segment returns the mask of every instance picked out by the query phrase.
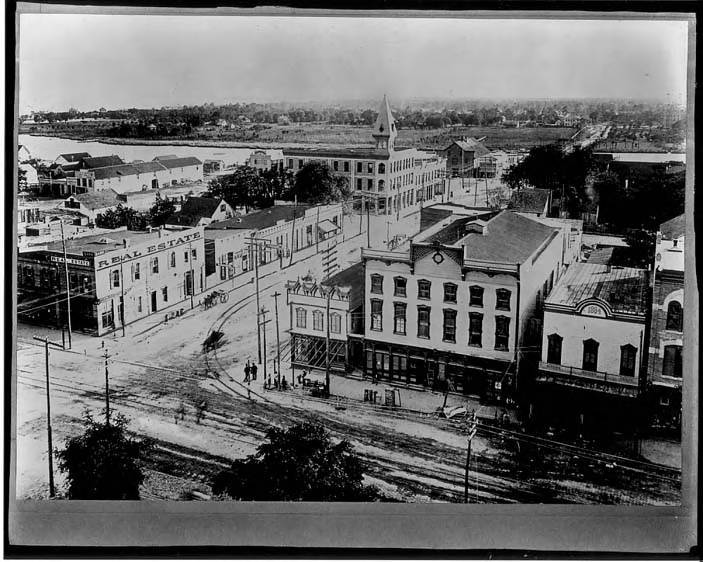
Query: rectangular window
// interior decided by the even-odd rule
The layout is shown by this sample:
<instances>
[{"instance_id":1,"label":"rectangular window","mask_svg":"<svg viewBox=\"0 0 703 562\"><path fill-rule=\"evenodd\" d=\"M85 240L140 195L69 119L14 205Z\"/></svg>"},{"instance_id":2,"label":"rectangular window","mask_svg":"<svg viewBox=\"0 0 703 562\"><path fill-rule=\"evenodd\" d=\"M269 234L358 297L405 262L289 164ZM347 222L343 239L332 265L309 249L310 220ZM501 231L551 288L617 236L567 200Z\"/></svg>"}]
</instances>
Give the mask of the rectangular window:
<instances>
[{"instance_id":1,"label":"rectangular window","mask_svg":"<svg viewBox=\"0 0 703 562\"><path fill-rule=\"evenodd\" d=\"M590 339L583 342L583 355L582 370L597 371L598 353L599 344L594 340Z\"/></svg>"},{"instance_id":2,"label":"rectangular window","mask_svg":"<svg viewBox=\"0 0 703 562\"><path fill-rule=\"evenodd\" d=\"M456 339L456 317L457 313L456 310L446 309L443 312L444 318L443 337L443 341L448 342L455 343Z\"/></svg>"},{"instance_id":3,"label":"rectangular window","mask_svg":"<svg viewBox=\"0 0 703 562\"><path fill-rule=\"evenodd\" d=\"M371 288L370 292L377 294L383 294L383 276L376 274L371 274Z\"/></svg>"},{"instance_id":4,"label":"rectangular window","mask_svg":"<svg viewBox=\"0 0 703 562\"><path fill-rule=\"evenodd\" d=\"M382 315L383 301L374 299L371 299L371 330L378 331L382 331Z\"/></svg>"},{"instance_id":5,"label":"rectangular window","mask_svg":"<svg viewBox=\"0 0 703 562\"><path fill-rule=\"evenodd\" d=\"M300 159L298 161L298 169L302 169L303 165L303 161L304 160Z\"/></svg>"},{"instance_id":6,"label":"rectangular window","mask_svg":"<svg viewBox=\"0 0 703 562\"><path fill-rule=\"evenodd\" d=\"M311 225L307 225L306 230L306 242L307 246L311 246L314 243L313 238L313 226Z\"/></svg>"},{"instance_id":7,"label":"rectangular window","mask_svg":"<svg viewBox=\"0 0 703 562\"><path fill-rule=\"evenodd\" d=\"M166 302L168 301L168 291L167 287L163 287L162 289L162 293L163 301Z\"/></svg>"},{"instance_id":8,"label":"rectangular window","mask_svg":"<svg viewBox=\"0 0 703 562\"><path fill-rule=\"evenodd\" d=\"M142 311L142 297L140 296L138 297L137 306L138 312L141 313Z\"/></svg>"},{"instance_id":9,"label":"rectangular window","mask_svg":"<svg viewBox=\"0 0 703 562\"><path fill-rule=\"evenodd\" d=\"M134 278L135 280L139 280L140 278L140 262L139 264L138 262L134 264Z\"/></svg>"},{"instance_id":10,"label":"rectangular window","mask_svg":"<svg viewBox=\"0 0 703 562\"><path fill-rule=\"evenodd\" d=\"M482 347L482 334L483 314L479 313L473 312L469 314L469 345L473 346Z\"/></svg>"},{"instance_id":11,"label":"rectangular window","mask_svg":"<svg viewBox=\"0 0 703 562\"><path fill-rule=\"evenodd\" d=\"M620 375L625 376L634 377L636 368L636 353L637 349L629 344L621 347Z\"/></svg>"},{"instance_id":12,"label":"rectangular window","mask_svg":"<svg viewBox=\"0 0 703 562\"><path fill-rule=\"evenodd\" d=\"M562 344L563 338L557 334L553 334L548 336L548 340L547 363L558 365L562 364L561 363Z\"/></svg>"},{"instance_id":13,"label":"rectangular window","mask_svg":"<svg viewBox=\"0 0 703 562\"><path fill-rule=\"evenodd\" d=\"M197 249L191 249L191 257L193 261L196 261L197 259Z\"/></svg>"},{"instance_id":14,"label":"rectangular window","mask_svg":"<svg viewBox=\"0 0 703 562\"><path fill-rule=\"evenodd\" d=\"M430 338L430 307L420 306L418 308L418 331L417 335L421 338Z\"/></svg>"},{"instance_id":15,"label":"rectangular window","mask_svg":"<svg viewBox=\"0 0 703 562\"><path fill-rule=\"evenodd\" d=\"M418 299L430 299L431 293L431 282L426 280L418 280Z\"/></svg>"},{"instance_id":16,"label":"rectangular window","mask_svg":"<svg viewBox=\"0 0 703 562\"><path fill-rule=\"evenodd\" d=\"M511 291L506 289L496 289L496 310L510 310L510 305Z\"/></svg>"},{"instance_id":17,"label":"rectangular window","mask_svg":"<svg viewBox=\"0 0 703 562\"><path fill-rule=\"evenodd\" d=\"M170 257L170 267L175 268L176 266L176 254L175 252L171 252Z\"/></svg>"},{"instance_id":18,"label":"rectangular window","mask_svg":"<svg viewBox=\"0 0 703 562\"><path fill-rule=\"evenodd\" d=\"M288 159L288 168L291 169L293 168L293 159Z\"/></svg>"},{"instance_id":19,"label":"rectangular window","mask_svg":"<svg viewBox=\"0 0 703 562\"><path fill-rule=\"evenodd\" d=\"M362 162L357 162L356 165L356 172L358 173L362 173L363 169L363 165Z\"/></svg>"},{"instance_id":20,"label":"rectangular window","mask_svg":"<svg viewBox=\"0 0 703 562\"><path fill-rule=\"evenodd\" d=\"M119 287L120 285L120 274L119 270L115 269L117 270L113 270L111 274L112 278L112 282L111 287Z\"/></svg>"},{"instance_id":21,"label":"rectangular window","mask_svg":"<svg viewBox=\"0 0 703 562\"><path fill-rule=\"evenodd\" d=\"M152 261L152 273L159 273L159 262L158 257L154 257Z\"/></svg>"},{"instance_id":22,"label":"rectangular window","mask_svg":"<svg viewBox=\"0 0 703 562\"><path fill-rule=\"evenodd\" d=\"M682 378L682 347L678 345L669 345L664 347L664 353L662 375L668 377Z\"/></svg>"},{"instance_id":23,"label":"rectangular window","mask_svg":"<svg viewBox=\"0 0 703 562\"><path fill-rule=\"evenodd\" d=\"M344 164L344 170L345 172L349 172L350 170L350 165L349 161L345 161Z\"/></svg>"},{"instance_id":24,"label":"rectangular window","mask_svg":"<svg viewBox=\"0 0 703 562\"><path fill-rule=\"evenodd\" d=\"M477 286L472 286L469 288L470 296L470 303L469 301L470 306L483 307L483 295L484 291L483 287Z\"/></svg>"},{"instance_id":25,"label":"rectangular window","mask_svg":"<svg viewBox=\"0 0 703 562\"><path fill-rule=\"evenodd\" d=\"M357 178L356 181L356 186L357 190L362 190L362 180L361 178Z\"/></svg>"},{"instance_id":26,"label":"rectangular window","mask_svg":"<svg viewBox=\"0 0 703 562\"><path fill-rule=\"evenodd\" d=\"M367 182L367 188L368 190L372 190L373 188L373 179L368 179Z\"/></svg>"},{"instance_id":27,"label":"rectangular window","mask_svg":"<svg viewBox=\"0 0 703 562\"><path fill-rule=\"evenodd\" d=\"M406 297L407 295L406 286L407 288L407 280L402 277L394 277L394 296Z\"/></svg>"},{"instance_id":28,"label":"rectangular window","mask_svg":"<svg viewBox=\"0 0 703 562\"><path fill-rule=\"evenodd\" d=\"M406 303L394 303L394 334L406 335Z\"/></svg>"},{"instance_id":29,"label":"rectangular window","mask_svg":"<svg viewBox=\"0 0 703 562\"><path fill-rule=\"evenodd\" d=\"M105 328L113 328L114 326L114 317L113 312L114 311L110 310L102 313L102 326Z\"/></svg>"},{"instance_id":30,"label":"rectangular window","mask_svg":"<svg viewBox=\"0 0 703 562\"><path fill-rule=\"evenodd\" d=\"M189 260L188 250L184 251L184 260L187 264Z\"/></svg>"},{"instance_id":31,"label":"rectangular window","mask_svg":"<svg viewBox=\"0 0 703 562\"><path fill-rule=\"evenodd\" d=\"M299 328L306 328L306 310L302 308L296 308L296 326Z\"/></svg>"},{"instance_id":32,"label":"rectangular window","mask_svg":"<svg viewBox=\"0 0 703 562\"><path fill-rule=\"evenodd\" d=\"M373 174L374 172L374 164L373 162L369 162L367 166L367 171L369 174Z\"/></svg>"},{"instance_id":33,"label":"rectangular window","mask_svg":"<svg viewBox=\"0 0 703 562\"><path fill-rule=\"evenodd\" d=\"M451 303L457 303L457 285L453 283L444 283L444 302Z\"/></svg>"},{"instance_id":34,"label":"rectangular window","mask_svg":"<svg viewBox=\"0 0 703 562\"><path fill-rule=\"evenodd\" d=\"M509 327L510 317L498 316L495 319L496 324L495 341L495 350L508 350L509 342Z\"/></svg>"}]
</instances>

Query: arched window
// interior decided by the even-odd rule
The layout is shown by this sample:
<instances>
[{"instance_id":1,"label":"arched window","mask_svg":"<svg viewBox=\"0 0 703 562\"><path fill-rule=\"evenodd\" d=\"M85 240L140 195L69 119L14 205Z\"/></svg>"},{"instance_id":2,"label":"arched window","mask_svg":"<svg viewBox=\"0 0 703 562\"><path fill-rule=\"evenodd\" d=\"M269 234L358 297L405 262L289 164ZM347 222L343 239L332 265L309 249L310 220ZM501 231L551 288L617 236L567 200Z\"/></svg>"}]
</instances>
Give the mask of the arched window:
<instances>
[{"instance_id":1,"label":"arched window","mask_svg":"<svg viewBox=\"0 0 703 562\"><path fill-rule=\"evenodd\" d=\"M306 328L306 317L307 319L306 310L303 308L296 308L296 326L299 328Z\"/></svg>"},{"instance_id":2,"label":"arched window","mask_svg":"<svg viewBox=\"0 0 703 562\"><path fill-rule=\"evenodd\" d=\"M176 267L176 256L175 252L171 252L170 257L170 267Z\"/></svg>"},{"instance_id":3,"label":"arched window","mask_svg":"<svg viewBox=\"0 0 703 562\"><path fill-rule=\"evenodd\" d=\"M563 338L557 334L552 334L548 336L548 344L547 363L554 364L558 365L561 364L561 360L562 344Z\"/></svg>"},{"instance_id":4,"label":"arched window","mask_svg":"<svg viewBox=\"0 0 703 562\"><path fill-rule=\"evenodd\" d=\"M320 311L313 311L313 329L315 330L322 331L323 329L323 313Z\"/></svg>"},{"instance_id":5,"label":"arched window","mask_svg":"<svg viewBox=\"0 0 703 562\"><path fill-rule=\"evenodd\" d=\"M677 301L671 301L668 306L667 314L666 329L669 330L679 331L679 332L683 331L683 312L681 304Z\"/></svg>"},{"instance_id":6,"label":"arched window","mask_svg":"<svg viewBox=\"0 0 703 562\"><path fill-rule=\"evenodd\" d=\"M582 370L597 371L599 343L591 338L583 342L583 359Z\"/></svg>"},{"instance_id":7,"label":"arched window","mask_svg":"<svg viewBox=\"0 0 703 562\"><path fill-rule=\"evenodd\" d=\"M341 332L341 315L335 312L331 314L330 319L330 331L337 334Z\"/></svg>"}]
</instances>

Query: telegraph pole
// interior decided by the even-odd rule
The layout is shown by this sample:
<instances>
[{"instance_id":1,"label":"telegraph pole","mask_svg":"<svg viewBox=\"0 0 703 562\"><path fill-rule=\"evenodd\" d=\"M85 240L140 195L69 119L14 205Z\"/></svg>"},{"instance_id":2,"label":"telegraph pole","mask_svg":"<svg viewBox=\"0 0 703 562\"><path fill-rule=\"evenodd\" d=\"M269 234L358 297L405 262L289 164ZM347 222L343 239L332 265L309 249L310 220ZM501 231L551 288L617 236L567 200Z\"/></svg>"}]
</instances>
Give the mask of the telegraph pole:
<instances>
[{"instance_id":1,"label":"telegraph pole","mask_svg":"<svg viewBox=\"0 0 703 562\"><path fill-rule=\"evenodd\" d=\"M267 373L267 369L266 346L266 329L265 325L269 322L264 316L269 312L263 306L260 310L261 321L259 321L263 334L263 371L264 381L268 380ZM279 389L280 387L280 371L278 374Z\"/></svg>"},{"instance_id":2,"label":"telegraph pole","mask_svg":"<svg viewBox=\"0 0 703 562\"><path fill-rule=\"evenodd\" d=\"M63 225L62 220L60 223L64 263L66 286L67 317L68 325L68 346L70 350L72 347L72 330L71 317L70 294L69 275L66 249Z\"/></svg>"},{"instance_id":3,"label":"telegraph pole","mask_svg":"<svg viewBox=\"0 0 703 562\"><path fill-rule=\"evenodd\" d=\"M55 498L55 489L53 469L53 447L51 421L50 386L49 345L61 349L65 349L63 346L49 341L47 337L41 338L33 336L33 339L43 342L45 346L45 366L46 388L47 416L47 435L48 457L49 485L49 494L50 498Z\"/></svg>"},{"instance_id":4,"label":"telegraph pole","mask_svg":"<svg viewBox=\"0 0 703 562\"><path fill-rule=\"evenodd\" d=\"M258 241L254 244L254 236L252 233L251 248L253 245L253 256L255 272L256 307L257 311L261 310L260 304L259 283L258 254ZM262 360L261 343L261 332L260 317L257 312L257 336L258 358L259 365Z\"/></svg>"},{"instance_id":5,"label":"telegraph pole","mask_svg":"<svg viewBox=\"0 0 703 562\"><path fill-rule=\"evenodd\" d=\"M277 361L278 369L279 376L281 371L280 350L280 342L279 321L278 304L277 306L278 298L282 294L276 291L273 295L275 302L275 318L276 332L277 354Z\"/></svg>"},{"instance_id":6,"label":"telegraph pole","mask_svg":"<svg viewBox=\"0 0 703 562\"><path fill-rule=\"evenodd\" d=\"M475 437L477 429L477 425L476 416L475 412L474 412L469 423L469 432L467 442L467 453L465 469L464 488L464 503L468 503L469 470L471 454L471 440Z\"/></svg>"},{"instance_id":7,"label":"telegraph pole","mask_svg":"<svg viewBox=\"0 0 703 562\"><path fill-rule=\"evenodd\" d=\"M188 253L189 251L190 276L191 280L190 293L190 297L191 311L194 307L194 301L195 283L194 272L192 264L193 263L192 254L192 244L193 243L189 242L189 248Z\"/></svg>"},{"instance_id":8,"label":"telegraph pole","mask_svg":"<svg viewBox=\"0 0 703 562\"><path fill-rule=\"evenodd\" d=\"M367 225L367 247L369 248L371 247L370 242L370 206L366 201L366 199L362 197L362 203L364 203L366 207Z\"/></svg>"},{"instance_id":9,"label":"telegraph pole","mask_svg":"<svg viewBox=\"0 0 703 562\"><path fill-rule=\"evenodd\" d=\"M123 263L121 260L120 265L121 287L121 314L122 334L123 338L125 335L125 297L124 299L125 294L124 290L125 282L123 268ZM192 301L191 303L191 309L192 307Z\"/></svg>"},{"instance_id":10,"label":"telegraph pole","mask_svg":"<svg viewBox=\"0 0 703 562\"><path fill-rule=\"evenodd\" d=\"M327 397L330 397L330 306L331 296L333 291L333 287L328 287L327 290L326 313L326 381L325 379Z\"/></svg>"},{"instance_id":11,"label":"telegraph pole","mask_svg":"<svg viewBox=\"0 0 703 562\"><path fill-rule=\"evenodd\" d=\"M109 382L108 359L108 352L106 348L104 353L105 367L105 391L106 413L106 425L109 426L110 424L110 415L109 392Z\"/></svg>"}]
</instances>

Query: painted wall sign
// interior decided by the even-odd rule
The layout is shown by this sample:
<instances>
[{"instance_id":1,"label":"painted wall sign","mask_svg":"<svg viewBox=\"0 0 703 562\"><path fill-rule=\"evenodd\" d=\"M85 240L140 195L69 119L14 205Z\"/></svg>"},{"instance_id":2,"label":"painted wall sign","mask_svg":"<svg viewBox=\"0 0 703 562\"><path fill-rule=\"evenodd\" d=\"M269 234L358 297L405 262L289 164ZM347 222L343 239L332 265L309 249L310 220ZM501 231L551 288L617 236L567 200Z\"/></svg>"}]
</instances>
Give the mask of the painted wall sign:
<instances>
[{"instance_id":1,"label":"painted wall sign","mask_svg":"<svg viewBox=\"0 0 703 562\"><path fill-rule=\"evenodd\" d=\"M102 259L98 261L97 269L102 269L114 264L118 264L122 261L128 261L133 259L162 251L172 247L179 246L200 238L200 232L194 232L194 233L182 236L147 246L145 250L130 250L128 249L119 255L116 255L109 259Z\"/></svg>"},{"instance_id":2,"label":"painted wall sign","mask_svg":"<svg viewBox=\"0 0 703 562\"><path fill-rule=\"evenodd\" d=\"M597 305L588 305L582 310L582 314L587 316L606 317L607 315L604 309Z\"/></svg>"}]
</instances>

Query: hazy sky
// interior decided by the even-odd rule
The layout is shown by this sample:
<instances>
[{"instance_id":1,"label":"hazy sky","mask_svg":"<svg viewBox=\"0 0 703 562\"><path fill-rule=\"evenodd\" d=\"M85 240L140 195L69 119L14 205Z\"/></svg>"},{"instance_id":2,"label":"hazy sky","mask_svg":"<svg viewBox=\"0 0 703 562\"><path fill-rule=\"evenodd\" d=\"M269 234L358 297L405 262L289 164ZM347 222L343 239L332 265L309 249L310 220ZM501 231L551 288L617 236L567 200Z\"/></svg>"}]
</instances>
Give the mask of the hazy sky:
<instances>
[{"instance_id":1,"label":"hazy sky","mask_svg":"<svg viewBox=\"0 0 703 562\"><path fill-rule=\"evenodd\" d=\"M126 16L25 14L20 17L20 111L112 108L251 101L325 101L378 98L385 92L393 100L417 97L465 98L618 97L653 98L685 102L687 23L680 21L590 21L315 17L153 16Z\"/></svg>"}]
</instances>

